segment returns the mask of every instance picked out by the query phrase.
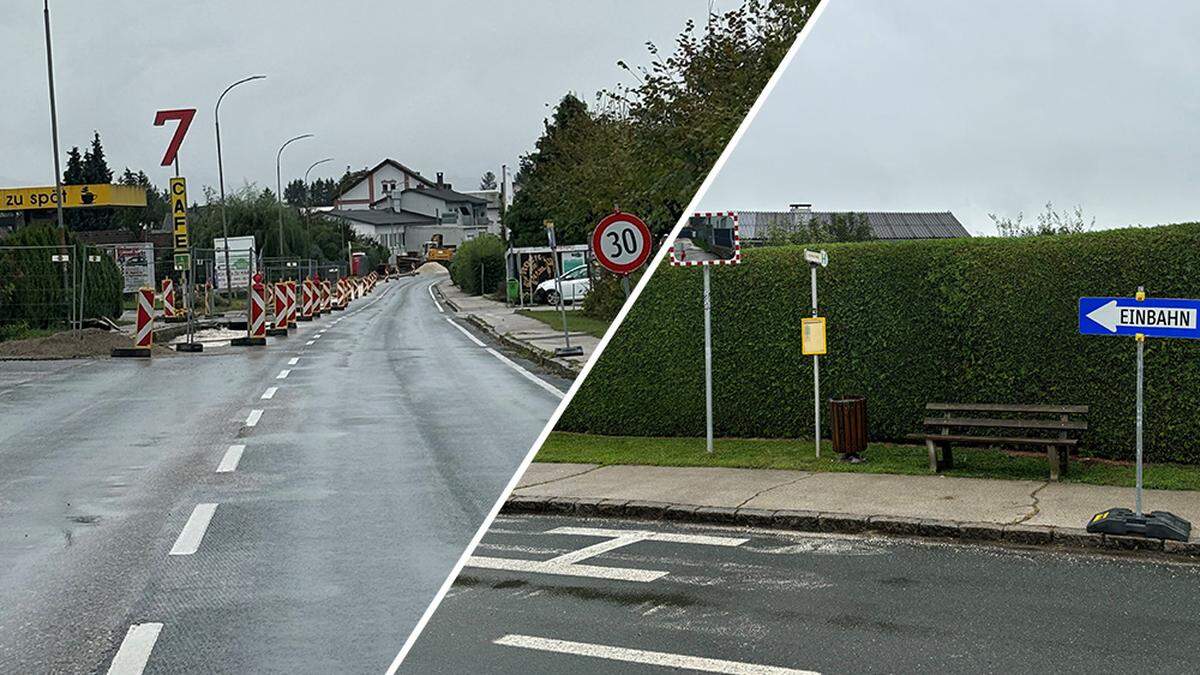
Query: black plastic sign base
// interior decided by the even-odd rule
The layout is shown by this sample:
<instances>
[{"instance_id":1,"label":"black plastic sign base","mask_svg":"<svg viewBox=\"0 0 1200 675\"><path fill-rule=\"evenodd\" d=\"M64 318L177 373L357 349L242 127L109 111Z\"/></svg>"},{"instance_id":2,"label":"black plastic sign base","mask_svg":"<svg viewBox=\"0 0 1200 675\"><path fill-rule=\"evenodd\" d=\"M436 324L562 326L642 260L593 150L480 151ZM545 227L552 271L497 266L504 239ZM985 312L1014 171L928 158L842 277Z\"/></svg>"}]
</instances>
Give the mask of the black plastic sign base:
<instances>
[{"instance_id":1,"label":"black plastic sign base","mask_svg":"<svg viewBox=\"0 0 1200 675\"><path fill-rule=\"evenodd\" d=\"M268 343L265 337L239 337L231 340L231 346L264 346Z\"/></svg>"},{"instance_id":2,"label":"black plastic sign base","mask_svg":"<svg viewBox=\"0 0 1200 675\"><path fill-rule=\"evenodd\" d=\"M159 319L165 323L184 323L187 321L187 317L184 315L177 315L174 317L166 317Z\"/></svg>"},{"instance_id":3,"label":"black plastic sign base","mask_svg":"<svg viewBox=\"0 0 1200 675\"><path fill-rule=\"evenodd\" d=\"M314 317L308 316L298 316L297 319L298 321L307 322L312 321Z\"/></svg>"},{"instance_id":4,"label":"black plastic sign base","mask_svg":"<svg viewBox=\"0 0 1200 675\"><path fill-rule=\"evenodd\" d=\"M270 328L266 330L267 336L276 336L274 337L282 336L286 337L288 334L288 329L284 328Z\"/></svg>"},{"instance_id":5,"label":"black plastic sign base","mask_svg":"<svg viewBox=\"0 0 1200 675\"><path fill-rule=\"evenodd\" d=\"M1191 523L1171 513L1163 511L1156 511L1145 513L1139 518L1132 509L1117 507L1096 514L1089 522L1086 528L1087 532L1117 535L1140 535L1150 538L1187 541L1190 535Z\"/></svg>"},{"instance_id":6,"label":"black plastic sign base","mask_svg":"<svg viewBox=\"0 0 1200 675\"><path fill-rule=\"evenodd\" d=\"M192 353L198 353L203 351L203 344L198 342L185 343L178 343L175 347L177 352Z\"/></svg>"},{"instance_id":7,"label":"black plastic sign base","mask_svg":"<svg viewBox=\"0 0 1200 675\"><path fill-rule=\"evenodd\" d=\"M556 348L554 353L556 357L575 356L583 356L583 348L578 346L568 348Z\"/></svg>"},{"instance_id":8,"label":"black plastic sign base","mask_svg":"<svg viewBox=\"0 0 1200 675\"><path fill-rule=\"evenodd\" d=\"M146 348L113 348L111 351L111 356L118 358L151 358L151 350Z\"/></svg>"}]
</instances>

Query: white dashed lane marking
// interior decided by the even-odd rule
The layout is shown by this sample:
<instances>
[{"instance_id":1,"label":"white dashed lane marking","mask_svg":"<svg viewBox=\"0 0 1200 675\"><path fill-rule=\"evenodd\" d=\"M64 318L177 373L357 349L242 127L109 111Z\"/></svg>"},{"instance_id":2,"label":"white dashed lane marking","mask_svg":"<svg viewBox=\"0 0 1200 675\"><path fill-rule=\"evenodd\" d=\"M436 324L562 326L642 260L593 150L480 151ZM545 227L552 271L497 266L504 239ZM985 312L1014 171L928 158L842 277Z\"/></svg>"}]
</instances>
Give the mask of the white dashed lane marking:
<instances>
[{"instance_id":1,"label":"white dashed lane marking","mask_svg":"<svg viewBox=\"0 0 1200 675\"><path fill-rule=\"evenodd\" d=\"M235 444L229 446L218 467L216 472L230 472L235 471L246 446L243 444Z\"/></svg>"},{"instance_id":2,"label":"white dashed lane marking","mask_svg":"<svg viewBox=\"0 0 1200 675\"><path fill-rule=\"evenodd\" d=\"M293 366L297 364L299 360L299 357L293 357L288 361L288 365L293 365Z\"/></svg>"},{"instance_id":3,"label":"white dashed lane marking","mask_svg":"<svg viewBox=\"0 0 1200 675\"><path fill-rule=\"evenodd\" d=\"M276 378L281 380L287 378L291 371L290 369L282 369Z\"/></svg>"},{"instance_id":4,"label":"white dashed lane marking","mask_svg":"<svg viewBox=\"0 0 1200 675\"><path fill-rule=\"evenodd\" d=\"M162 623L131 624L108 670L108 675L140 675L144 670L148 662L152 650L163 627Z\"/></svg>"},{"instance_id":5,"label":"white dashed lane marking","mask_svg":"<svg viewBox=\"0 0 1200 675\"><path fill-rule=\"evenodd\" d=\"M246 427L253 427L257 425L261 418L264 411L260 409L254 409L249 414L245 424Z\"/></svg>"},{"instance_id":6,"label":"white dashed lane marking","mask_svg":"<svg viewBox=\"0 0 1200 675\"><path fill-rule=\"evenodd\" d=\"M278 387L270 387L262 394L261 399L265 400L269 400L273 398L275 394L278 390Z\"/></svg>"},{"instance_id":7,"label":"white dashed lane marking","mask_svg":"<svg viewBox=\"0 0 1200 675\"><path fill-rule=\"evenodd\" d=\"M169 555L191 555L197 551L217 507L216 503L201 503L196 506L172 548Z\"/></svg>"}]
</instances>

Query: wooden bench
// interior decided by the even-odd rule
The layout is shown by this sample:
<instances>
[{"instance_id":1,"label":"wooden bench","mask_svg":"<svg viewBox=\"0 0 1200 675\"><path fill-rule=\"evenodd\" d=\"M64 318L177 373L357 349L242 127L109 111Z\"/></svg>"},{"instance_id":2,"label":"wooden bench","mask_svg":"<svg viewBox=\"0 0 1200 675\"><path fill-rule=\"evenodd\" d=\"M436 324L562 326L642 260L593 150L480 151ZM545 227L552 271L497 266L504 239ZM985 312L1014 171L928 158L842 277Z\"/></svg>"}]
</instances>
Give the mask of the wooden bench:
<instances>
[{"instance_id":1,"label":"wooden bench","mask_svg":"<svg viewBox=\"0 0 1200 675\"><path fill-rule=\"evenodd\" d=\"M907 438L925 441L929 455L930 471L935 472L953 467L952 445L997 446L1045 446L1050 467L1050 479L1056 481L1067 471L1070 451L1078 445L1078 436L1087 429L1087 423L1077 417L1088 414L1088 406L1072 405L1040 405L968 403L928 403L925 407L928 416L923 421L924 432L919 434L909 434Z\"/></svg>"}]
</instances>

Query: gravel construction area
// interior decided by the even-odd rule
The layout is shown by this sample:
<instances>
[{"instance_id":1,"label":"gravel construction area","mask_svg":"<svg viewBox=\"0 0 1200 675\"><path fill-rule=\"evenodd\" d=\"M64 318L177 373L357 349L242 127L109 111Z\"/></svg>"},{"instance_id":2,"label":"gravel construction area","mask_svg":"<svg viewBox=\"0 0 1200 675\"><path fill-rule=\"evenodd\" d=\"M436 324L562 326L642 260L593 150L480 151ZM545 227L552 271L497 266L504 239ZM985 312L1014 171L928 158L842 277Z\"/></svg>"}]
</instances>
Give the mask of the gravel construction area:
<instances>
[{"instance_id":1,"label":"gravel construction area","mask_svg":"<svg viewBox=\"0 0 1200 675\"><path fill-rule=\"evenodd\" d=\"M439 263L435 262L426 262L420 266L415 270L416 274L424 276L429 275L445 275L449 273L446 267Z\"/></svg>"},{"instance_id":2,"label":"gravel construction area","mask_svg":"<svg viewBox=\"0 0 1200 675\"><path fill-rule=\"evenodd\" d=\"M129 334L95 328L85 328L77 335L71 331L64 331L49 336L19 340L0 342L0 359L9 360L29 360L91 358L109 358L113 348L127 348L132 346L132 340ZM157 344L153 349L156 356L175 353Z\"/></svg>"}]
</instances>

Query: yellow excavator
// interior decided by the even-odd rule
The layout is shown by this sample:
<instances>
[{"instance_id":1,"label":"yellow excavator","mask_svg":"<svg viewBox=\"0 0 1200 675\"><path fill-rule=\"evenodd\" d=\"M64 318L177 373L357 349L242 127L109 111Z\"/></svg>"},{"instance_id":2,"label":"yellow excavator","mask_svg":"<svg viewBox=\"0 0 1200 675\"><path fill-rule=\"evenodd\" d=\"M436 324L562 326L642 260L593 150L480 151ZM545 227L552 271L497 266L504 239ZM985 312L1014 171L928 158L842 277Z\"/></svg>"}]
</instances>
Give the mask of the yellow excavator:
<instances>
[{"instance_id":1,"label":"yellow excavator","mask_svg":"<svg viewBox=\"0 0 1200 675\"><path fill-rule=\"evenodd\" d=\"M433 234L430 241L424 244L424 256L426 261L442 261L447 263L452 260L455 252L455 247L451 246L444 246L443 234Z\"/></svg>"}]
</instances>

